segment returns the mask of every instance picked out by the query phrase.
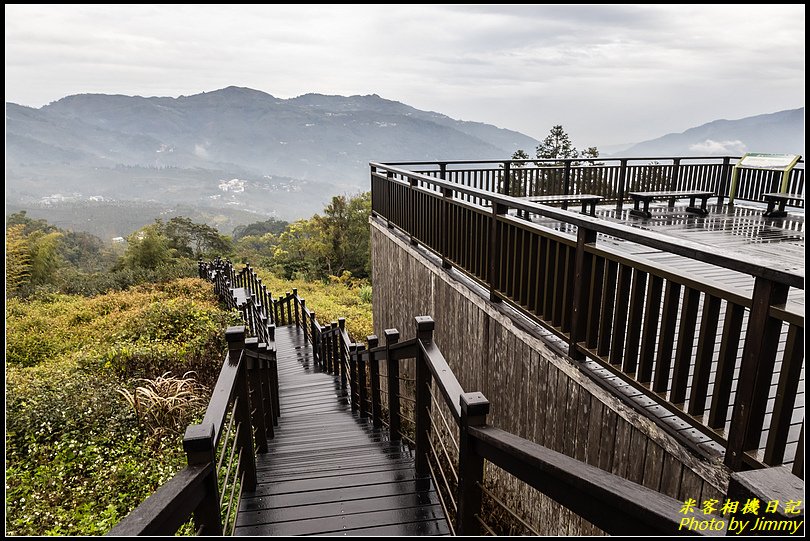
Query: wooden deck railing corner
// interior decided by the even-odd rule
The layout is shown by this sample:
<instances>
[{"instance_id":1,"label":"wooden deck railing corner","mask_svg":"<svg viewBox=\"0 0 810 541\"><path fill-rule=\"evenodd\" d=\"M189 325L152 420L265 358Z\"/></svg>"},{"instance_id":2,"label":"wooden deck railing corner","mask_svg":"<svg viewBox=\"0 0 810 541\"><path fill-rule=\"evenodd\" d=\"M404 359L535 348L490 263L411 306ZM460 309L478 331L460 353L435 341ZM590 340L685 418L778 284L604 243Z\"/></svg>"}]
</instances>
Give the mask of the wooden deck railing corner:
<instances>
[{"instance_id":1,"label":"wooden deck railing corner","mask_svg":"<svg viewBox=\"0 0 810 541\"><path fill-rule=\"evenodd\" d=\"M558 193L578 193L584 169L570 160L544 168L540 159L507 161L371 164L372 209L375 216L403 232L411 242L439 256L443 268L457 270L489 290L490 301L505 302L566 342L570 358L581 361L594 361L726 449L725 461L733 469L776 465L794 458L785 456L803 357L803 318L795 306L785 305L790 289L804 290L804 272L777 263L768 264L717 248L522 200L512 196L520 180L519 193L546 193L550 182ZM726 198L731 157L712 159L676 157L665 163L639 165L636 158L608 159L619 164L588 170L609 181L620 212L624 194L633 189L709 189ZM754 280L753 293L748 297L683 272L610 247L617 241L633 243L746 275ZM752 176L755 188L739 188L738 199L755 197L777 178L764 171ZM560 231L537 225L525 218L532 214L559 221ZM779 391L775 397L767 391L777 366L781 366ZM804 169L795 169L789 182L803 190ZM769 427L764 426L769 399L777 401ZM759 437L764 430L770 430L766 446L760 450ZM392 420L398 433L398 404L393 404ZM403 166L431 166L427 172L413 172ZM742 375L736 391L731 390L737 367ZM797 475L803 475L802 462L795 460ZM389 380L389 393L397 394L396 384ZM390 371L398 369L388 356Z\"/></svg>"}]
</instances>

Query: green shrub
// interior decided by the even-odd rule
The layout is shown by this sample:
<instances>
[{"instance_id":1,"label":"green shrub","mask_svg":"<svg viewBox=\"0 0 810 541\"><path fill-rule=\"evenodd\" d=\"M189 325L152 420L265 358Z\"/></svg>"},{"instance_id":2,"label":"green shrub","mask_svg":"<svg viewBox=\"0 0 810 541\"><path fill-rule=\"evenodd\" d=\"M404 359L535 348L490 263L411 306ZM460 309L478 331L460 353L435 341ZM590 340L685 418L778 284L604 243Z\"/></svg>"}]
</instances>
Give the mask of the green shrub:
<instances>
[{"instance_id":1,"label":"green shrub","mask_svg":"<svg viewBox=\"0 0 810 541\"><path fill-rule=\"evenodd\" d=\"M183 279L157 284L147 284L90 298L42 292L25 301L9 298L6 307L6 532L13 535L87 535L104 533L185 465L181 439L183 425L201 414L208 397L197 388L180 411L164 411L161 423L170 429L151 430L147 423L140 427L136 415L118 389L146 386L135 378L149 378L171 387L166 371L179 375L194 369L209 388L221 367L224 351L223 328L238 321L238 315L219 309L210 284L198 279ZM171 388L163 397L170 401Z\"/></svg>"},{"instance_id":2,"label":"green shrub","mask_svg":"<svg viewBox=\"0 0 810 541\"><path fill-rule=\"evenodd\" d=\"M299 296L305 299L308 308L315 311L317 320L324 325L341 317L345 317L348 332L355 341L362 341L373 332L372 315L370 300L371 287L366 280L353 280L348 273L340 278L332 277L327 281L308 282L304 281L287 281L261 269L256 271L274 298L280 297L294 288L298 289ZM368 297L368 302L362 297Z\"/></svg>"}]
</instances>

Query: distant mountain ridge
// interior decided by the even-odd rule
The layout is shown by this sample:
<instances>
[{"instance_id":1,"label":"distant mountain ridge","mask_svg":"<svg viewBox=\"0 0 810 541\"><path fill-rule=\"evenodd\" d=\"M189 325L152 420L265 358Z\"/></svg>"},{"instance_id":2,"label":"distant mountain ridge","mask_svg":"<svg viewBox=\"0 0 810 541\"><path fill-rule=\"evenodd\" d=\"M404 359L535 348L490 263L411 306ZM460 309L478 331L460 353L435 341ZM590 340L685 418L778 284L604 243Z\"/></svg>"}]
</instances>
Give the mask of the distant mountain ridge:
<instances>
[{"instance_id":1,"label":"distant mountain ridge","mask_svg":"<svg viewBox=\"0 0 810 541\"><path fill-rule=\"evenodd\" d=\"M89 94L71 95L38 109L7 103L7 132L11 137L8 159L13 163L39 160L100 165L131 165L245 169L257 174L270 174L360 186L367 183L366 171L369 160L430 160L456 158L495 158L510 155L518 147L532 147L538 143L526 135L485 124L455 120L438 113L424 111L375 95L342 97L311 94L282 100L266 93L246 88L230 87L221 90L176 98ZM43 154L43 150L53 151L53 156Z\"/></svg>"},{"instance_id":2,"label":"distant mountain ridge","mask_svg":"<svg viewBox=\"0 0 810 541\"><path fill-rule=\"evenodd\" d=\"M306 217L320 210L332 195L369 190L368 161L505 158L517 148L534 148L538 141L521 133L481 123L457 120L436 112L424 111L374 94L350 97L309 94L283 100L261 91L233 86L214 91L174 98L95 94L70 95L38 109L6 102L6 202L23 205L76 204L88 201L129 201L193 205L291 219Z\"/></svg>"},{"instance_id":3,"label":"distant mountain ridge","mask_svg":"<svg viewBox=\"0 0 810 541\"><path fill-rule=\"evenodd\" d=\"M218 90L174 98L95 94L71 95L38 109L6 102L6 207L39 209L40 215L59 209L65 226L81 230L84 222L114 218L127 200L146 224L154 218L146 209L161 208L160 215L167 217L172 208L198 208L212 223L227 227L272 216L288 220L306 217L320 211L332 195L369 190L368 161L434 161L442 159L506 159L519 147L532 153L539 141L520 133L477 122L457 120L436 112L425 111L372 94L343 97L310 93L285 100L257 90L232 86ZM631 146L615 154L623 156L661 156L705 154L738 154L745 151L803 153L804 108L735 120L720 120ZM76 208L76 222L70 223L70 208ZM103 231L119 230L105 225Z\"/></svg>"},{"instance_id":4,"label":"distant mountain ridge","mask_svg":"<svg viewBox=\"0 0 810 541\"><path fill-rule=\"evenodd\" d=\"M800 108L753 116L735 120L716 120L687 130L681 133L673 133L654 139L638 143L623 151L616 153L617 156L650 156L731 155L740 155L746 152L781 153L804 155L804 107Z\"/></svg>"}]
</instances>

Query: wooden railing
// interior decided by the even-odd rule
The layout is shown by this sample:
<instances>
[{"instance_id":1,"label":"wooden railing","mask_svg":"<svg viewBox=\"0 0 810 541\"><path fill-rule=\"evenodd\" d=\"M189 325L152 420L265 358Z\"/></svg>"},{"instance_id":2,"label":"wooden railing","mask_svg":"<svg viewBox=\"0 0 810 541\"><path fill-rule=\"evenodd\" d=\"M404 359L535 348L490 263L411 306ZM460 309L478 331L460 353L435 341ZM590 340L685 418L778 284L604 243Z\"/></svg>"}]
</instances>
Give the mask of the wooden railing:
<instances>
[{"instance_id":1,"label":"wooden railing","mask_svg":"<svg viewBox=\"0 0 810 541\"><path fill-rule=\"evenodd\" d=\"M420 244L440 256L444 267L454 267L488 289L493 302L506 301L565 341L572 359L591 359L725 447L725 463L734 470L783 463L803 362L803 312L786 303L790 288L804 289L804 272L768 261L727 251L546 206L389 165L371 163L372 213L408 234L412 244ZM750 275L755 283L752 295L614 249L610 239L628 241ZM537 214L557 220L563 224L559 232L509 214ZM801 439L794 464L796 475L803 475ZM769 400L775 400L769 426L764 426ZM767 444L761 450L759 437L768 430ZM778 376L777 392L768 392L773 378Z\"/></svg>"},{"instance_id":2,"label":"wooden railing","mask_svg":"<svg viewBox=\"0 0 810 541\"><path fill-rule=\"evenodd\" d=\"M394 168L401 167L435 178L440 178L459 185L516 197L530 196L591 194L602 196L605 202L615 202L619 211L628 200L627 193L633 191L703 190L717 193L719 204L728 199L731 186L732 168L739 158L727 156L723 157L673 157L540 160L405 162L387 163ZM734 200L762 201L762 193L781 191L782 171L741 169ZM786 192L791 193L804 193L804 162L800 161L799 166L791 171ZM481 200L470 194L459 193L459 197L468 202L480 204ZM795 203L799 208L805 206L802 200Z\"/></svg>"},{"instance_id":3,"label":"wooden railing","mask_svg":"<svg viewBox=\"0 0 810 541\"><path fill-rule=\"evenodd\" d=\"M686 527L683 502L487 424L490 403L480 392L465 392L433 339L434 321L428 316L415 317L415 338L401 341L398 329L385 329L383 345L375 335L366 337L366 344L354 342L346 331L343 318L323 327L296 294L285 296L284 304L288 314L299 314L289 323L298 325L314 346L316 363L326 372L334 374L344 390L348 385L352 411L370 420L373 426L387 428L390 441L406 440L413 447L416 479L431 477L453 534L463 535L497 534L502 526L488 523L486 507L498 506L528 533L539 534L520 511L499 498L497 486L487 487L485 461L493 465L545 495L609 534L660 535L706 534L712 532ZM763 493L734 493L737 499L754 495L769 500L778 490L798 498L803 485L784 480L782 471L776 471L768 476L776 481ZM733 485L738 492L741 485L749 486L744 474L735 474Z\"/></svg>"},{"instance_id":4,"label":"wooden railing","mask_svg":"<svg viewBox=\"0 0 810 541\"><path fill-rule=\"evenodd\" d=\"M272 320L281 325L296 325L312 345L314 362L347 389L352 410L378 427L386 427L392 441L406 440L414 447L416 478L432 478L454 534L498 533L486 518L485 506L498 505L531 533L537 533L518 511L499 499L496 487L487 487L484 465L487 461L558 502L608 533L649 535L699 533L704 531L685 529L682 502L486 424L490 404L480 392L465 392L433 339L434 321L425 315L415 318L415 337L401 342L397 329L386 329L382 345L376 336L368 336L365 343L355 343L346 331L344 318L322 326L295 289L278 299L257 295L254 304L269 336L274 335ZM272 343L260 343L257 337L246 337L246 327L232 327L227 330L228 354L202 422L188 428L183 442L190 464L111 530L108 535L170 535L193 517L197 534L220 535L233 532L241 492L256 487L255 453L265 452L278 420L278 383ZM200 265L200 274L212 281L224 304L240 308L255 291L266 291L249 265L237 274L227 260ZM777 471L778 485L773 487L783 496L801 493L794 483L788 489ZM749 495L751 482L733 482L736 499ZM246 288L246 299L234 299L231 287Z\"/></svg>"},{"instance_id":5,"label":"wooden railing","mask_svg":"<svg viewBox=\"0 0 810 541\"><path fill-rule=\"evenodd\" d=\"M202 421L187 428L183 440L188 466L152 495L113 528L107 535L172 535L192 518L198 535L219 535L233 533L241 492L256 487L255 454L267 452L269 438L273 437L279 411L277 370L273 345L274 327L269 295L249 266L237 274L229 262L218 259L210 264L200 263L200 277L213 281L215 291L226 306L241 310L246 326L229 327L225 334L228 345L228 351ZM231 293L233 287L246 288L246 299L236 299Z\"/></svg>"},{"instance_id":6,"label":"wooden railing","mask_svg":"<svg viewBox=\"0 0 810 541\"><path fill-rule=\"evenodd\" d=\"M437 486L441 504L455 534L474 535L491 529L482 517L482 494L489 492L484 485L484 459L489 461L546 494L609 533L668 534L686 533L678 528L683 518L679 501L485 424L490 405L481 393L465 393L433 339L434 321L426 316L416 317L414 338L401 342L398 329L387 329L381 345L377 336L368 336L365 343L355 342L346 331L343 317L323 326L294 290L275 302L279 322L298 326L312 345L314 362L325 372L334 374L341 388L347 389L352 411L370 420L373 427L386 427L391 441L405 440L414 447L416 477L431 477Z\"/></svg>"}]
</instances>

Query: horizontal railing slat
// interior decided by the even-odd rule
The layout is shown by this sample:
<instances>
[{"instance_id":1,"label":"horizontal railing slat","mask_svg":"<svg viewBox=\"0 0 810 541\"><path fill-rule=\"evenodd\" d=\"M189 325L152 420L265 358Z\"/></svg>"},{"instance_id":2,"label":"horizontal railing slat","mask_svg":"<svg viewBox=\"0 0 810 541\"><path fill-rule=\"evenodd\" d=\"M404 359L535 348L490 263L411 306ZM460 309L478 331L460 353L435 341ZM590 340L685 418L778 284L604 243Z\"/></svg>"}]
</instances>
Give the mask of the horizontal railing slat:
<instances>
[{"instance_id":1,"label":"horizontal railing slat","mask_svg":"<svg viewBox=\"0 0 810 541\"><path fill-rule=\"evenodd\" d=\"M686 533L678 528L684 516L681 512L682 502L603 470L491 426L468 427L468 434L473 440L472 444L476 452L494 464L570 509L609 534L636 535L672 535Z\"/></svg>"},{"instance_id":2,"label":"horizontal railing slat","mask_svg":"<svg viewBox=\"0 0 810 541\"><path fill-rule=\"evenodd\" d=\"M203 498L204 493L202 486L206 478L213 474L213 464L209 464L187 466L150 496L132 512L115 525L106 535L113 536L165 535L166 532L173 532L186 522Z\"/></svg>"}]
</instances>

